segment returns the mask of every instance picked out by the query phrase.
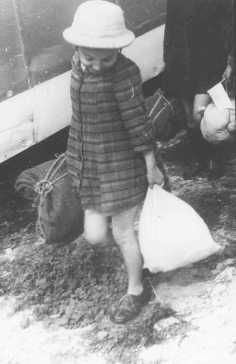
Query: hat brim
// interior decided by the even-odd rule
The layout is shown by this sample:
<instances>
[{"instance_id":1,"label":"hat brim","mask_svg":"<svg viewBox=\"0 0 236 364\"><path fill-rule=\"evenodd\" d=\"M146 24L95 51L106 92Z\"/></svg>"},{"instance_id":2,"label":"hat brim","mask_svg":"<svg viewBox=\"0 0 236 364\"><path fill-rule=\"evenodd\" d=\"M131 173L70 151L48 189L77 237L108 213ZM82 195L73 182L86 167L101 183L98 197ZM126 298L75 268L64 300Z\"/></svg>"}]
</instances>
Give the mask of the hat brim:
<instances>
[{"instance_id":1,"label":"hat brim","mask_svg":"<svg viewBox=\"0 0 236 364\"><path fill-rule=\"evenodd\" d=\"M94 36L95 37L76 34L72 27L68 27L70 28L66 28L63 32L63 36L66 41L74 45L84 47L102 49L118 49L126 47L131 44L134 40L135 36L133 32L128 30L122 35L114 37L99 37L101 38Z\"/></svg>"}]
</instances>

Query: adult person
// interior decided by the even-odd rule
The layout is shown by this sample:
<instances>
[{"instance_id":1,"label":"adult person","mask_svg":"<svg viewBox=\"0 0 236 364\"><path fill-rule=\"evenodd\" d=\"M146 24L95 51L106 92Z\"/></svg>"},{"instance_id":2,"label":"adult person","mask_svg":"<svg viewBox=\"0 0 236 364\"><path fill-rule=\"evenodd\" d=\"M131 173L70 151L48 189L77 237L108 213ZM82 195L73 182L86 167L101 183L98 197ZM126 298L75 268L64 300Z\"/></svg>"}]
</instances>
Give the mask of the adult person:
<instances>
[{"instance_id":1,"label":"adult person","mask_svg":"<svg viewBox=\"0 0 236 364\"><path fill-rule=\"evenodd\" d=\"M222 173L222 169L223 165L222 160L223 155L222 150L213 148L202 138L199 127L205 107L212 101L206 91L221 81L227 62L227 58L232 41L232 22L233 0L167 0L167 13L164 44L164 57L165 65L164 82L163 86L165 91L168 96L180 98L183 103L187 118L187 128L192 151L192 155L194 163L190 169L190 173L185 173L185 177L192 177L202 170L209 169L211 174L216 176Z\"/></svg>"}]
</instances>

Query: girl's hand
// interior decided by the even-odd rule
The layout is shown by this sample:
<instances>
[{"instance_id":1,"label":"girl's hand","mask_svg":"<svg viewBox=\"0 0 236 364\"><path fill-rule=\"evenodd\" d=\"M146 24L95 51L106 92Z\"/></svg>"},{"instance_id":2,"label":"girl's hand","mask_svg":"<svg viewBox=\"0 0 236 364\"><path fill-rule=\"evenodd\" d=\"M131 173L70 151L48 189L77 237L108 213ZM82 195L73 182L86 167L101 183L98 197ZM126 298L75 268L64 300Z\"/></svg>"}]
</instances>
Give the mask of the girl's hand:
<instances>
[{"instance_id":1,"label":"girl's hand","mask_svg":"<svg viewBox=\"0 0 236 364\"><path fill-rule=\"evenodd\" d=\"M144 153L145 163L146 161L147 178L150 189L151 187L152 189L153 185L158 184L159 186L163 186L164 184L164 177L162 173L158 167L157 167L154 153L152 150Z\"/></svg>"},{"instance_id":2,"label":"girl's hand","mask_svg":"<svg viewBox=\"0 0 236 364\"><path fill-rule=\"evenodd\" d=\"M156 184L160 186L163 186L164 184L164 178L163 174L157 166L156 165L149 168L148 168L147 172L147 176L149 187L151 188Z\"/></svg>"}]
</instances>

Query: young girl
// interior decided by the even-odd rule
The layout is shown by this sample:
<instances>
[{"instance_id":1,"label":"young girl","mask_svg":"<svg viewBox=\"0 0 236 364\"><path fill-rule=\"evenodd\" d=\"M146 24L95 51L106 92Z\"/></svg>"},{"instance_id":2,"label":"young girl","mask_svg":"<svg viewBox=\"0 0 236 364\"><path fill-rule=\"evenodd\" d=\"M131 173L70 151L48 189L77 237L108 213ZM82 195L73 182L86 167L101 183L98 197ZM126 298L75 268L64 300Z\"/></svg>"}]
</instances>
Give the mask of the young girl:
<instances>
[{"instance_id":1,"label":"young girl","mask_svg":"<svg viewBox=\"0 0 236 364\"><path fill-rule=\"evenodd\" d=\"M142 259L134 229L135 218L145 197L147 186L163 185L163 174L156 166L153 149L153 132L151 123L147 118L139 69L133 62L122 55L120 50L130 44L134 39L134 34L126 28L123 13L120 7L107 1L99 0L90 0L80 5L75 14L72 26L66 29L63 34L65 39L77 47L72 62L71 94L72 106L72 120L68 139L67 158L69 171L80 195L83 208L85 212L84 234L87 240L94 244L107 240L108 222L111 216L113 236L120 248L128 272L128 285L127 294L119 301L115 311L111 315L111 319L117 323L124 323L137 315L150 298L150 290L144 282L142 275Z\"/></svg>"}]
</instances>

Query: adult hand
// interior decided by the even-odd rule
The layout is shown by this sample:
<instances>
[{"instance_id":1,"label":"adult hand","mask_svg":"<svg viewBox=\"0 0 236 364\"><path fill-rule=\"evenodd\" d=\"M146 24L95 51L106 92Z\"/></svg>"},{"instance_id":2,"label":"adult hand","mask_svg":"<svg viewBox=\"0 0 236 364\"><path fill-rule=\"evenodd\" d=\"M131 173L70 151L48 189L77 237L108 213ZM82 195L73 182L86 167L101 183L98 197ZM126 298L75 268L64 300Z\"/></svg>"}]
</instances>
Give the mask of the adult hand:
<instances>
[{"instance_id":1,"label":"adult hand","mask_svg":"<svg viewBox=\"0 0 236 364\"><path fill-rule=\"evenodd\" d=\"M234 133L236 132L236 127L235 112L235 108L233 108L229 110L229 120L228 127L227 127L229 131L229 132Z\"/></svg>"},{"instance_id":2,"label":"adult hand","mask_svg":"<svg viewBox=\"0 0 236 364\"><path fill-rule=\"evenodd\" d=\"M210 97L207 93L203 93L201 94L197 94L194 96L193 107L193 122L196 128L199 128L200 126L201 121L204 114L204 112L206 108L211 101Z\"/></svg>"},{"instance_id":3,"label":"adult hand","mask_svg":"<svg viewBox=\"0 0 236 364\"><path fill-rule=\"evenodd\" d=\"M232 74L232 70L233 71L231 66L232 65L228 64L222 76L223 80L226 80L224 81L229 82L230 78Z\"/></svg>"}]
</instances>

